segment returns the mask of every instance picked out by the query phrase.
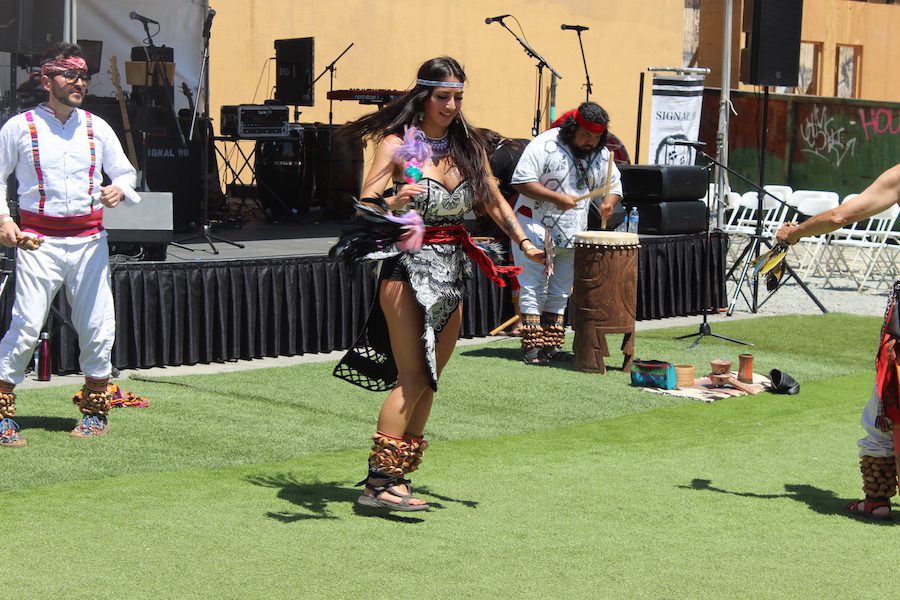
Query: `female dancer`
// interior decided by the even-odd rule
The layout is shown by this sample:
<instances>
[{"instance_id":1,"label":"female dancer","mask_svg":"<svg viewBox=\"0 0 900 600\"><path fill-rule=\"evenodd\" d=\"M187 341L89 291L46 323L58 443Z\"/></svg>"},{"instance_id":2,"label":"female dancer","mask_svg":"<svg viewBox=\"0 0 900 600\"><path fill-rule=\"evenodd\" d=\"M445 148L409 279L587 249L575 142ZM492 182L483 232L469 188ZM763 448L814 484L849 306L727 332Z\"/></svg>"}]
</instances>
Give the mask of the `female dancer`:
<instances>
[{"instance_id":1,"label":"female dancer","mask_svg":"<svg viewBox=\"0 0 900 600\"><path fill-rule=\"evenodd\" d=\"M423 436L440 374L451 355L460 331L464 279L472 274L469 256L496 281L503 285L492 263L471 242L463 227L463 216L477 201L532 261L543 262L544 254L529 241L493 180L480 131L467 122L461 111L465 73L456 60L441 56L424 63L418 70L416 84L410 91L381 110L344 127L346 134L372 138L377 142L374 159L363 185L361 201L375 201L398 215L415 208L427 225L423 247L417 252L401 251L394 247L365 256L382 261L379 277L378 297L360 340L335 369L335 375L374 391L391 390L380 411L366 479L359 483L366 488L358 503L363 506L406 511L427 510L428 504L412 495L405 476L418 467L427 444ZM431 158L421 166L422 176L418 183L403 184L404 166L395 159L407 126L419 127L431 149ZM379 199L393 181L392 195Z\"/></svg>"}]
</instances>

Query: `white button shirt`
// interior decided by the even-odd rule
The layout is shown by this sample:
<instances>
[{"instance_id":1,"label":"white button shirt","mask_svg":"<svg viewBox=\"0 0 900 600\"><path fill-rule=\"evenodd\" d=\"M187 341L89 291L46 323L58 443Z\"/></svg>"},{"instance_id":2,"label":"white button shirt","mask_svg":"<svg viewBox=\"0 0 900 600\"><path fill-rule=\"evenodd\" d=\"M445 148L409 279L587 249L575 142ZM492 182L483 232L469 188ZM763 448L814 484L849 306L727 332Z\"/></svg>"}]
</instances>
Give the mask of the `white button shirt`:
<instances>
[{"instance_id":1,"label":"white button shirt","mask_svg":"<svg viewBox=\"0 0 900 600\"><path fill-rule=\"evenodd\" d=\"M83 215L102 207L99 198L103 178L101 170L110 176L111 184L121 188L128 203L140 202L140 196L134 191L136 172L128 160L116 135L108 123L96 115L91 116L94 141L95 165L93 177L90 177L91 153L85 111L75 108L65 123L61 123L49 107L43 104L33 110L33 121L37 132L39 156L46 199L43 212L46 216L67 217ZM7 195L7 179L13 171L18 180L19 209L36 213L40 211L40 197L32 150L32 138L24 112L9 119L0 130L0 214L8 214Z\"/></svg>"}]
</instances>

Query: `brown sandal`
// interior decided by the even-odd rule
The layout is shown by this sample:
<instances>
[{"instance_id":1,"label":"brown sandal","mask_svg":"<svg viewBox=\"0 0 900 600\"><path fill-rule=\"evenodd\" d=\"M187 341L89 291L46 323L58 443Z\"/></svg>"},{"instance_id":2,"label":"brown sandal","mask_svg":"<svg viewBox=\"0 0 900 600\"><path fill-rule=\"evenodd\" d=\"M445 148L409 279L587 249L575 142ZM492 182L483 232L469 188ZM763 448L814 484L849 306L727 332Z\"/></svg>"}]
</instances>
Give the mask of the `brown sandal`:
<instances>
[{"instance_id":1,"label":"brown sandal","mask_svg":"<svg viewBox=\"0 0 900 600\"><path fill-rule=\"evenodd\" d=\"M869 519L883 521L892 520L890 500L867 500L854 501L850 502L846 508L849 513ZM874 511L881 508L888 508L887 513L879 514L875 514Z\"/></svg>"},{"instance_id":2,"label":"brown sandal","mask_svg":"<svg viewBox=\"0 0 900 600\"><path fill-rule=\"evenodd\" d=\"M426 503L420 504L411 504L411 500L416 499L411 493L403 493L397 489L397 485L410 484L407 479L391 477L373 480L385 482L381 485L376 485L370 476L356 485L365 485L366 490L371 491L373 495L363 494L357 500L357 504L370 508L385 509L391 511L401 511L405 512L429 510L430 506ZM388 494L401 499L398 503L378 497L384 494Z\"/></svg>"}]
</instances>

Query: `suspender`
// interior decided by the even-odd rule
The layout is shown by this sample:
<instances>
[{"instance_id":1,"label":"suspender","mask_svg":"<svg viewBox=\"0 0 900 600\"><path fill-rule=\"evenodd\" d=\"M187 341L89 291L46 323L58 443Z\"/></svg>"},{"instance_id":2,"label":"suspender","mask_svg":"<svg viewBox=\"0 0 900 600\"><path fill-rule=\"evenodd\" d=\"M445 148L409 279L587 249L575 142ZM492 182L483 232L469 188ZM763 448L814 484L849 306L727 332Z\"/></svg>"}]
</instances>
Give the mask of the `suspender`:
<instances>
[{"instance_id":1,"label":"suspender","mask_svg":"<svg viewBox=\"0 0 900 600\"><path fill-rule=\"evenodd\" d=\"M37 127L34 122L34 115L33 111L27 111L25 115L31 139L31 148L34 167L38 182L38 191L40 199L39 204L39 214L43 214L46 201L46 193L44 183L43 171L41 167ZM88 197L91 199L90 206L90 212L94 212L93 202L94 182L93 178L96 170L96 152L92 116L90 112L85 111L87 135L90 151L90 159Z\"/></svg>"}]
</instances>

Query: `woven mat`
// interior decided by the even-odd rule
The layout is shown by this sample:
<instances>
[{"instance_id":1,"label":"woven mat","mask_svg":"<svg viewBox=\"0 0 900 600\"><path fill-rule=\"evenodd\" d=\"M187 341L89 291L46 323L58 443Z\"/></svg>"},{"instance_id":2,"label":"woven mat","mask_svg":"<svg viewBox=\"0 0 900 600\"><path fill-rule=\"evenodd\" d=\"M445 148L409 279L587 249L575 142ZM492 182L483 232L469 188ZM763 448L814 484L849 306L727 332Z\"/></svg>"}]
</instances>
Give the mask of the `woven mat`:
<instances>
[{"instance_id":1,"label":"woven mat","mask_svg":"<svg viewBox=\"0 0 900 600\"><path fill-rule=\"evenodd\" d=\"M685 398L689 398L709 403L722 399L748 395L747 393L730 386L714 386L708 377L694 379L694 386L677 388L670 390L646 387L641 389L647 392ZM759 385L762 391L767 391L772 386L768 377L754 373L753 378L754 385ZM736 376L736 372L731 373Z\"/></svg>"}]
</instances>

